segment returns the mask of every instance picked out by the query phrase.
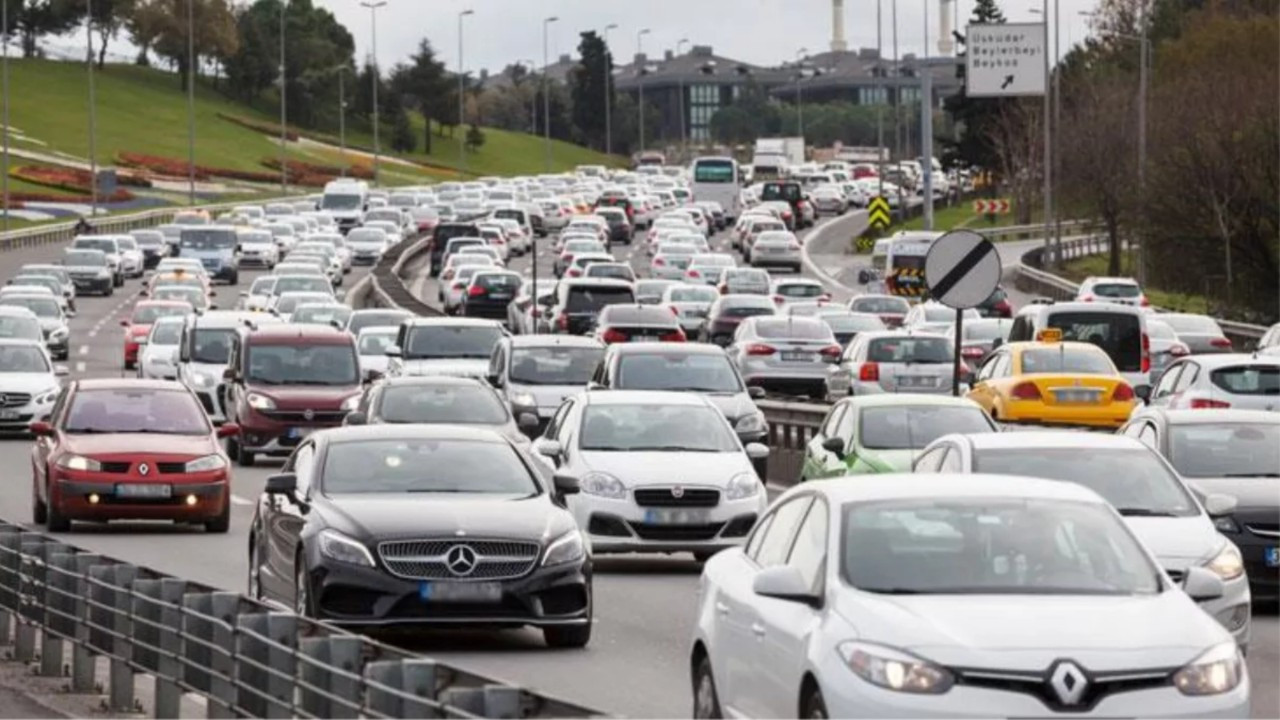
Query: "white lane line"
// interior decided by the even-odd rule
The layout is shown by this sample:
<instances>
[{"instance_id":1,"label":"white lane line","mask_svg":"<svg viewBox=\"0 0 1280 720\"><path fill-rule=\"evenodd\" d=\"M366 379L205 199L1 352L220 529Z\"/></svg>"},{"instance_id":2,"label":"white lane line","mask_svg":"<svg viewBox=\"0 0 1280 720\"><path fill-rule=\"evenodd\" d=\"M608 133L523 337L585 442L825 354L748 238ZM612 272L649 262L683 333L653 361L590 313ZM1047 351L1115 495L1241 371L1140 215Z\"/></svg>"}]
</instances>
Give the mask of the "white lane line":
<instances>
[{"instance_id":1,"label":"white lane line","mask_svg":"<svg viewBox=\"0 0 1280 720\"><path fill-rule=\"evenodd\" d=\"M79 347L78 354L82 356L86 356L89 350L89 346L86 345Z\"/></svg>"},{"instance_id":2,"label":"white lane line","mask_svg":"<svg viewBox=\"0 0 1280 720\"><path fill-rule=\"evenodd\" d=\"M245 498L233 494L230 499L232 504L242 506L250 506L254 505L254 502Z\"/></svg>"},{"instance_id":3,"label":"white lane line","mask_svg":"<svg viewBox=\"0 0 1280 720\"><path fill-rule=\"evenodd\" d=\"M86 367L86 363L83 361L77 361L75 364L75 372L80 373L85 372Z\"/></svg>"},{"instance_id":4,"label":"white lane line","mask_svg":"<svg viewBox=\"0 0 1280 720\"><path fill-rule=\"evenodd\" d=\"M88 333L88 337L92 339L96 337L98 330L95 328Z\"/></svg>"}]
</instances>

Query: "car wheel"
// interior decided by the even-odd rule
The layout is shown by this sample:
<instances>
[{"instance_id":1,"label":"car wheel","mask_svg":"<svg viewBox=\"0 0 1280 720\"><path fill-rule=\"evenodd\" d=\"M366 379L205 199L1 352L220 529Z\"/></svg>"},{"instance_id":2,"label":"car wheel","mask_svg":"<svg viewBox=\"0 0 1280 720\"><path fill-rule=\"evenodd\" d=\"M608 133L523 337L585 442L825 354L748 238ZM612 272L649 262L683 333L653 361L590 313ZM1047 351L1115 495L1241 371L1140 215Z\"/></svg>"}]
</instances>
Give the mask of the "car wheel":
<instances>
[{"instance_id":1,"label":"car wheel","mask_svg":"<svg viewBox=\"0 0 1280 720\"><path fill-rule=\"evenodd\" d=\"M228 532L230 524L231 514L231 504L228 498L218 516L212 520L205 522L204 526L207 533L222 534ZM230 489L228 486L228 494Z\"/></svg>"},{"instance_id":2,"label":"car wheel","mask_svg":"<svg viewBox=\"0 0 1280 720\"><path fill-rule=\"evenodd\" d=\"M309 573L300 552L295 564L296 568L295 577L295 614L302 617L309 618L315 617L314 606L309 585Z\"/></svg>"},{"instance_id":3,"label":"car wheel","mask_svg":"<svg viewBox=\"0 0 1280 720\"><path fill-rule=\"evenodd\" d=\"M114 285L106 287L108 288L103 292L104 297L111 297L114 293Z\"/></svg>"},{"instance_id":4,"label":"car wheel","mask_svg":"<svg viewBox=\"0 0 1280 720\"><path fill-rule=\"evenodd\" d=\"M590 621L582 625L549 627L543 628L544 640L549 647L556 648L584 648L589 642L592 630L592 623Z\"/></svg>"},{"instance_id":5,"label":"car wheel","mask_svg":"<svg viewBox=\"0 0 1280 720\"><path fill-rule=\"evenodd\" d=\"M230 277L228 283L230 286L234 286L238 285L238 272L234 272Z\"/></svg>"},{"instance_id":6,"label":"car wheel","mask_svg":"<svg viewBox=\"0 0 1280 720\"><path fill-rule=\"evenodd\" d=\"M723 717L719 702L710 662L709 657L702 657L695 668L693 678L693 693L694 703L692 717L696 719L717 719Z\"/></svg>"},{"instance_id":7,"label":"car wheel","mask_svg":"<svg viewBox=\"0 0 1280 720\"><path fill-rule=\"evenodd\" d=\"M124 361L124 368L127 370L131 370L136 368L136 362Z\"/></svg>"},{"instance_id":8,"label":"car wheel","mask_svg":"<svg viewBox=\"0 0 1280 720\"><path fill-rule=\"evenodd\" d=\"M49 532L70 532L71 521L61 513L55 501L54 502L51 497L47 507L46 518L46 527Z\"/></svg>"},{"instance_id":9,"label":"car wheel","mask_svg":"<svg viewBox=\"0 0 1280 720\"><path fill-rule=\"evenodd\" d=\"M824 701L821 692L818 688L814 687L806 695L802 703L802 717L811 720L825 720L828 716Z\"/></svg>"},{"instance_id":10,"label":"car wheel","mask_svg":"<svg viewBox=\"0 0 1280 720\"><path fill-rule=\"evenodd\" d=\"M256 457L255 453L244 450L242 446L238 446L237 461L241 467L252 467L255 465Z\"/></svg>"},{"instance_id":11,"label":"car wheel","mask_svg":"<svg viewBox=\"0 0 1280 720\"><path fill-rule=\"evenodd\" d=\"M33 524L38 525L43 525L47 522L48 508L46 504L40 497L34 487L32 489L33 494L32 517Z\"/></svg>"}]
</instances>

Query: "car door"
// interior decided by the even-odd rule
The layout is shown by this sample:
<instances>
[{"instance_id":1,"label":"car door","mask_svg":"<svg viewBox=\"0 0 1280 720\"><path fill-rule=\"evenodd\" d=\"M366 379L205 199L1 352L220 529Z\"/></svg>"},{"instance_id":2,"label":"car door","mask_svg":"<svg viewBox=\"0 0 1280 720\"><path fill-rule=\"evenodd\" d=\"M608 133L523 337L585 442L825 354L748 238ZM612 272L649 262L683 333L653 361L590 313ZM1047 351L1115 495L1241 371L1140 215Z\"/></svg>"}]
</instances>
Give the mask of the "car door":
<instances>
[{"instance_id":1,"label":"car door","mask_svg":"<svg viewBox=\"0 0 1280 720\"><path fill-rule=\"evenodd\" d=\"M34 418L38 420L47 420L55 430L51 436L35 436L32 448L32 453L34 480L33 492L46 501L49 499L49 491L47 473L47 469L52 455L56 449L63 418L63 412L67 405L71 392L68 387L64 387L51 409L47 418Z\"/></svg>"},{"instance_id":2,"label":"car door","mask_svg":"<svg viewBox=\"0 0 1280 720\"><path fill-rule=\"evenodd\" d=\"M262 526L262 531L266 533L267 555L262 581L263 590L278 600L292 604L296 598L294 583L296 570L295 565L299 540L306 513L303 504L308 493L311 474L314 467L315 446L313 441L304 441L282 467L281 473L294 473L297 478L297 486L294 495L272 495L267 497Z\"/></svg>"},{"instance_id":3,"label":"car door","mask_svg":"<svg viewBox=\"0 0 1280 720\"><path fill-rule=\"evenodd\" d=\"M1180 375L1188 363L1180 362L1172 365L1165 370L1152 392L1147 403L1153 406L1167 406L1171 402L1175 387L1178 383Z\"/></svg>"},{"instance_id":4,"label":"car door","mask_svg":"<svg viewBox=\"0 0 1280 720\"><path fill-rule=\"evenodd\" d=\"M1009 352L1005 350L996 350L981 366L974 385L967 396L990 412L994 405L997 392L993 382L997 377L997 371L1002 367L1001 363L1007 362Z\"/></svg>"}]
</instances>

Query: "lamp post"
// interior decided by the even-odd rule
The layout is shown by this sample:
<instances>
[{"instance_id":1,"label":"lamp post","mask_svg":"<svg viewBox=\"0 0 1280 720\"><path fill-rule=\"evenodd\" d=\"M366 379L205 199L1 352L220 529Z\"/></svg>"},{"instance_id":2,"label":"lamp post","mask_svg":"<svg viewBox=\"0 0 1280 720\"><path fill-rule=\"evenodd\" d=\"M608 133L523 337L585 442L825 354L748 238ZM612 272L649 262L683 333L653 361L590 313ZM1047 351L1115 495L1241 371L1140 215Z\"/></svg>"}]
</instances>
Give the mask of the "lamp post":
<instances>
[{"instance_id":1,"label":"lamp post","mask_svg":"<svg viewBox=\"0 0 1280 720\"><path fill-rule=\"evenodd\" d=\"M611 116L612 94L612 55L608 45L608 35L609 31L618 27L616 23L609 23L603 30L603 36L608 64L605 75L605 100L604 104L605 124L605 149L606 155L611 154Z\"/></svg>"},{"instance_id":2,"label":"lamp post","mask_svg":"<svg viewBox=\"0 0 1280 720\"><path fill-rule=\"evenodd\" d=\"M560 20L556 15L543 19L543 49L544 53L543 64L543 79L542 77L544 108L544 136L545 158L545 170L550 174L552 167L552 154L550 130L549 93L548 33L550 24ZM536 267L536 257L533 262Z\"/></svg>"},{"instance_id":3,"label":"lamp post","mask_svg":"<svg viewBox=\"0 0 1280 720\"><path fill-rule=\"evenodd\" d=\"M802 59L807 56L808 48L800 48L796 53L797 64L796 87L796 97L798 128L798 134L802 139L804 135L802 89L803 72L804 70Z\"/></svg>"},{"instance_id":4,"label":"lamp post","mask_svg":"<svg viewBox=\"0 0 1280 720\"><path fill-rule=\"evenodd\" d=\"M287 85L285 40L286 26L286 12L288 5L288 0L281 0L280 12L279 43L279 82L280 104L280 145L279 152L281 187L281 195L288 195L286 156L287 130Z\"/></svg>"},{"instance_id":5,"label":"lamp post","mask_svg":"<svg viewBox=\"0 0 1280 720\"><path fill-rule=\"evenodd\" d=\"M378 185L380 165L380 143L378 87L380 83L380 72L377 55L377 36L376 11L387 4L387 0L366 0L359 3L364 7L369 8L371 17L371 47L373 122L374 156L373 161L373 184Z\"/></svg>"},{"instance_id":6,"label":"lamp post","mask_svg":"<svg viewBox=\"0 0 1280 720\"><path fill-rule=\"evenodd\" d=\"M345 178L347 173L347 166L345 134L345 113L347 105L345 98L345 75L348 68L344 65L338 66L339 100L340 144L340 154L341 162L340 164L341 176Z\"/></svg>"},{"instance_id":7,"label":"lamp post","mask_svg":"<svg viewBox=\"0 0 1280 720\"><path fill-rule=\"evenodd\" d=\"M643 152L645 145L644 91L644 83L645 67L640 58L643 53L642 48L642 37L652 32L648 27L637 32L637 66L636 70L638 83L638 151Z\"/></svg>"},{"instance_id":8,"label":"lamp post","mask_svg":"<svg viewBox=\"0 0 1280 720\"><path fill-rule=\"evenodd\" d=\"M923 18L924 22L924 48L920 63L921 143L920 147L923 173L923 221L925 230L933 230L934 214L933 209L932 120L932 77L928 63L928 18L929 0L924 0Z\"/></svg>"},{"instance_id":9,"label":"lamp post","mask_svg":"<svg viewBox=\"0 0 1280 720\"><path fill-rule=\"evenodd\" d=\"M878 87L880 91L877 95L877 164L878 196L883 198L884 192L884 135L883 110L887 100L887 87L884 81L885 73L883 62L882 35L882 10L883 0L877 0L877 11L876 15L877 25L877 45Z\"/></svg>"},{"instance_id":10,"label":"lamp post","mask_svg":"<svg viewBox=\"0 0 1280 720\"><path fill-rule=\"evenodd\" d=\"M194 100L195 67L194 34L195 30L194 17L194 0L187 0L188 69L187 78L188 152L188 162L189 205L195 205L195 125Z\"/></svg>"},{"instance_id":11,"label":"lamp post","mask_svg":"<svg viewBox=\"0 0 1280 720\"><path fill-rule=\"evenodd\" d=\"M465 125L465 72L463 48L463 24L464 18L474 14L474 10L468 9L459 12L458 17L458 126L460 130ZM459 159L459 166L461 170L465 171L467 167L467 161L465 145L465 133L464 140L458 143Z\"/></svg>"},{"instance_id":12,"label":"lamp post","mask_svg":"<svg viewBox=\"0 0 1280 720\"><path fill-rule=\"evenodd\" d=\"M3 195L3 231L7 233L9 229L10 210L9 205L9 125L9 101L8 32L9 28L8 11L8 2L0 0L0 42L3 46L3 55L0 59L0 83L2 83L3 105L3 143L2 191Z\"/></svg>"},{"instance_id":13,"label":"lamp post","mask_svg":"<svg viewBox=\"0 0 1280 720\"><path fill-rule=\"evenodd\" d=\"M91 218L96 218L98 206L98 194L96 148L96 104L94 66L93 35L93 5L92 0L86 0L87 46L89 120L89 152L91 196ZM9 131L6 125L6 133Z\"/></svg>"},{"instance_id":14,"label":"lamp post","mask_svg":"<svg viewBox=\"0 0 1280 720\"><path fill-rule=\"evenodd\" d=\"M678 90L678 109L680 118L681 148L682 154L687 154L687 146L688 140L686 126L685 95L685 87L682 73L677 73L679 77ZM688 38L682 38L677 42L676 49L676 55L678 58L681 54L681 46L689 43Z\"/></svg>"},{"instance_id":15,"label":"lamp post","mask_svg":"<svg viewBox=\"0 0 1280 720\"><path fill-rule=\"evenodd\" d=\"M1052 162L1045 167L1049 176L1051 192L1060 180L1060 146L1059 142L1061 130L1061 68L1051 74L1052 110L1053 117L1051 131ZM1054 34L1051 55L1055 64L1060 60L1060 37L1061 25L1058 12L1058 0L1054 0ZM1053 223L1053 247L1059 249L1061 241L1060 231L1061 227L1056 206L1052 218L1045 218ZM1029 13L1045 17L1044 10L1040 8L1031 8ZM1046 110L1045 123L1049 123L1049 114ZM1046 109L1050 106L1046 103Z\"/></svg>"}]
</instances>

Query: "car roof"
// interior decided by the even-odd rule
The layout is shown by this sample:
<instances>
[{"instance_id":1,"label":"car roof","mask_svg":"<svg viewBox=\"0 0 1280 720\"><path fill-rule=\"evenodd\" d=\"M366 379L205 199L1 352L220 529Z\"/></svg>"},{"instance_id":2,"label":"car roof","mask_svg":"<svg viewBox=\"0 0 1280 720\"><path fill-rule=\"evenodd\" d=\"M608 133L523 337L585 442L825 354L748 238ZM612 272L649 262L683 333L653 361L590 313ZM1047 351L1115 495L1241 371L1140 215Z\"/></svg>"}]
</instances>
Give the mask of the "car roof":
<instances>
[{"instance_id":1,"label":"car roof","mask_svg":"<svg viewBox=\"0 0 1280 720\"><path fill-rule=\"evenodd\" d=\"M456 440L508 445L509 441L495 430L451 424L375 424L369 425L342 426L317 433L316 438L328 444L374 440L402 440L413 439L436 440Z\"/></svg>"},{"instance_id":2,"label":"car roof","mask_svg":"<svg viewBox=\"0 0 1280 720\"><path fill-rule=\"evenodd\" d=\"M1101 347L1088 342L1076 341L1045 342L1041 341L1020 341L1007 343L1003 346L1012 351L1020 352L1029 350L1061 348L1065 350L1076 350L1088 352L1106 353Z\"/></svg>"},{"instance_id":3,"label":"car roof","mask_svg":"<svg viewBox=\"0 0 1280 720\"><path fill-rule=\"evenodd\" d=\"M43 349L45 346L44 342L30 338L0 338L0 346L29 346Z\"/></svg>"},{"instance_id":4,"label":"car roof","mask_svg":"<svg viewBox=\"0 0 1280 720\"><path fill-rule=\"evenodd\" d=\"M512 348L563 347L594 348L604 349L604 345L594 338L587 336L582 336L551 334L539 334L537 335L516 335L509 338L510 343ZM613 347L621 347L620 344Z\"/></svg>"},{"instance_id":5,"label":"car roof","mask_svg":"<svg viewBox=\"0 0 1280 720\"><path fill-rule=\"evenodd\" d=\"M1240 364L1257 363L1272 366L1280 366L1280 356L1257 355L1246 353L1225 353L1221 354L1193 355L1189 360L1209 370Z\"/></svg>"},{"instance_id":6,"label":"car roof","mask_svg":"<svg viewBox=\"0 0 1280 720\"><path fill-rule=\"evenodd\" d=\"M264 321L269 324L278 321L273 316L245 311L221 310L212 310L199 315L189 316L196 327L202 329L235 328L245 326L246 322L252 323L256 326L259 322Z\"/></svg>"},{"instance_id":7,"label":"car roof","mask_svg":"<svg viewBox=\"0 0 1280 720\"><path fill-rule=\"evenodd\" d=\"M1102 433L1091 433L1056 430L1030 432L975 433L965 436L975 449L1010 449L1033 448L1056 449L1079 449L1083 451L1113 449L1128 449L1147 450L1146 446L1134 438L1125 435Z\"/></svg>"},{"instance_id":8,"label":"car roof","mask_svg":"<svg viewBox=\"0 0 1280 720\"><path fill-rule=\"evenodd\" d=\"M977 404L964 397L956 397L945 395L932 395L916 394L884 393L878 394L856 396L839 401L844 405L857 408L874 407L907 406L931 406L979 408Z\"/></svg>"},{"instance_id":9,"label":"car roof","mask_svg":"<svg viewBox=\"0 0 1280 720\"><path fill-rule=\"evenodd\" d=\"M1037 312L1042 316L1054 314L1058 312L1106 312L1131 315L1143 318L1147 318L1147 313L1141 307L1113 303L1083 302L1056 302L1048 305L1029 305L1024 308L1035 308L1031 312Z\"/></svg>"},{"instance_id":10,"label":"car roof","mask_svg":"<svg viewBox=\"0 0 1280 720\"><path fill-rule=\"evenodd\" d=\"M701 394L684 392L641 390L617 390L611 389L606 391L589 391L583 394L588 404L595 405L675 405L713 407Z\"/></svg>"},{"instance_id":11,"label":"car roof","mask_svg":"<svg viewBox=\"0 0 1280 720\"><path fill-rule=\"evenodd\" d=\"M451 326L458 327L501 327L500 321L478 318L456 317L412 317L405 324L408 328L425 327Z\"/></svg>"},{"instance_id":12,"label":"car roof","mask_svg":"<svg viewBox=\"0 0 1280 720\"><path fill-rule=\"evenodd\" d=\"M404 376L390 377L382 379L379 384L383 387L416 386L446 386L469 387L490 387L487 383L477 378L469 377L445 375L431 375L427 376Z\"/></svg>"},{"instance_id":13,"label":"car roof","mask_svg":"<svg viewBox=\"0 0 1280 720\"><path fill-rule=\"evenodd\" d=\"M650 343L618 343L608 346L608 353L612 356L638 355L643 354L648 355L669 354L692 355L690 354L724 356L724 350L718 346L707 343L689 343L654 342Z\"/></svg>"},{"instance_id":14,"label":"car roof","mask_svg":"<svg viewBox=\"0 0 1280 720\"><path fill-rule=\"evenodd\" d=\"M560 280L560 284L570 288L585 287L611 287L618 288L633 289L633 284L627 281L614 278L601 278L591 277L589 278L569 278Z\"/></svg>"},{"instance_id":15,"label":"car roof","mask_svg":"<svg viewBox=\"0 0 1280 720\"><path fill-rule=\"evenodd\" d=\"M812 490L824 494L835 506L849 503L894 500L921 500L945 498L987 498L1038 499L1055 501L1082 502L1103 506L1108 504L1099 495L1081 485L1053 480L1005 475L940 473L934 474L914 474L893 473L860 476L857 482L849 482L843 478L815 481L801 484L791 489L775 502Z\"/></svg>"},{"instance_id":16,"label":"car roof","mask_svg":"<svg viewBox=\"0 0 1280 720\"><path fill-rule=\"evenodd\" d=\"M345 331L323 325L287 324L283 323L254 329L247 336L248 344L270 344L283 345L307 343L311 344L344 345L353 343L353 337Z\"/></svg>"}]
</instances>

